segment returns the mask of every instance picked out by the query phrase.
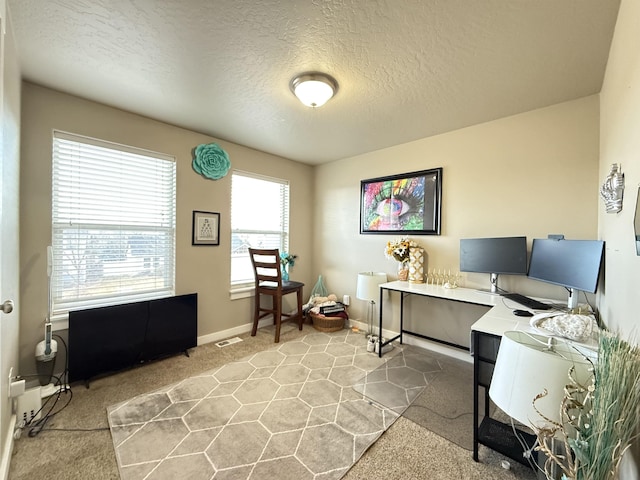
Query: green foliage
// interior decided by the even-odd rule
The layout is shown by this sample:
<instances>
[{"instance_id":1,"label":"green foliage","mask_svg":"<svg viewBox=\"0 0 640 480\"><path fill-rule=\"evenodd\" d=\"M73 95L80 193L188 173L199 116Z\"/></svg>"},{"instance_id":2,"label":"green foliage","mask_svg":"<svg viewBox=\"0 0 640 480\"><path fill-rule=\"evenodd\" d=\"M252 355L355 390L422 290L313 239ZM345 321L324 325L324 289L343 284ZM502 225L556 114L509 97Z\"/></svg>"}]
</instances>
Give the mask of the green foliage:
<instances>
[{"instance_id":1,"label":"green foliage","mask_svg":"<svg viewBox=\"0 0 640 480\"><path fill-rule=\"evenodd\" d=\"M605 480L617 478L620 460L635 438L640 416L640 351L615 335L608 333L602 333L599 344L598 360L595 366L595 391L591 399L590 410L587 416L589 422L584 429L584 454L586 458L578 469L577 480L585 480L600 479Z\"/></svg>"},{"instance_id":2,"label":"green foliage","mask_svg":"<svg viewBox=\"0 0 640 480\"><path fill-rule=\"evenodd\" d=\"M617 480L621 458L636 438L640 419L640 350L611 332L601 332L598 353L591 382L585 385L579 384L569 371L570 382L565 387L565 398L562 405L563 423L535 430L541 445L537 448L549 456L545 469L549 478L550 464L555 463L561 468L564 480ZM564 441L566 455L559 455L553 451L551 439L555 437Z\"/></svg>"}]
</instances>

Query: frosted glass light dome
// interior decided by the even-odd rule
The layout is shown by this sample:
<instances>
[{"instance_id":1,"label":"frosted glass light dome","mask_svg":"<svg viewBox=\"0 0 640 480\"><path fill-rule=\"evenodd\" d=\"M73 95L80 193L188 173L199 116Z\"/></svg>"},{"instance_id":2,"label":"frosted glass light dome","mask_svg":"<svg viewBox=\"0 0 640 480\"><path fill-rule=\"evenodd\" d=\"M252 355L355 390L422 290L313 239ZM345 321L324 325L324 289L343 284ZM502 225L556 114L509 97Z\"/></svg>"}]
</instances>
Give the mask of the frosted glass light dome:
<instances>
[{"instance_id":1,"label":"frosted glass light dome","mask_svg":"<svg viewBox=\"0 0 640 480\"><path fill-rule=\"evenodd\" d=\"M290 88L295 95L304 105L315 108L322 106L333 97L337 90L337 82L331 77L325 74L319 73L306 73L293 78L290 84Z\"/></svg>"}]
</instances>

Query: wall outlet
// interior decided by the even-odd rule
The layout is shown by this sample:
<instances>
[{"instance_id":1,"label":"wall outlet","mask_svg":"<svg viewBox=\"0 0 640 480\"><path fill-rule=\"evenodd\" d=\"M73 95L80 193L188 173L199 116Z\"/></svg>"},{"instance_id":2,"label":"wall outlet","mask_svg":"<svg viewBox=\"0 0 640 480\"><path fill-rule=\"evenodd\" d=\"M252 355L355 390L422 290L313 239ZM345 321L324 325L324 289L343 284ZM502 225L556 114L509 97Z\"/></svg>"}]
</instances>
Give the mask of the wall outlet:
<instances>
[{"instance_id":1,"label":"wall outlet","mask_svg":"<svg viewBox=\"0 0 640 480\"><path fill-rule=\"evenodd\" d=\"M17 398L25 393L25 387L26 383L24 379L16 379L10 382L9 394L10 398Z\"/></svg>"}]
</instances>

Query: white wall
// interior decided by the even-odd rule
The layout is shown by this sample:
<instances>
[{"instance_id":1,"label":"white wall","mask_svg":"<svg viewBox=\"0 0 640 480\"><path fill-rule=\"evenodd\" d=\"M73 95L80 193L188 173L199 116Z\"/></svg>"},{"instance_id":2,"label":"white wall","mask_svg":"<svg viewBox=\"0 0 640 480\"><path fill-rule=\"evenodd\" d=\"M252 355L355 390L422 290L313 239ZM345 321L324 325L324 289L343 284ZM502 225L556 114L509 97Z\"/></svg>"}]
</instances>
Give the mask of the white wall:
<instances>
[{"instance_id":1,"label":"white wall","mask_svg":"<svg viewBox=\"0 0 640 480\"><path fill-rule=\"evenodd\" d=\"M607 214L601 201L599 207L599 236L606 241L605 286L600 297L600 306L603 319L610 328L621 333L637 345L640 339L638 308L638 294L640 283L640 256L636 255L633 224L636 212L638 191L640 184L640 49L638 39L640 28L640 2L636 0L622 0L600 99L601 103L599 179L603 182L613 163L620 163L625 176L625 191L622 211L615 214ZM621 468L621 479L639 479L640 445L636 442L633 454L634 462L629 455Z\"/></svg>"}]
</instances>

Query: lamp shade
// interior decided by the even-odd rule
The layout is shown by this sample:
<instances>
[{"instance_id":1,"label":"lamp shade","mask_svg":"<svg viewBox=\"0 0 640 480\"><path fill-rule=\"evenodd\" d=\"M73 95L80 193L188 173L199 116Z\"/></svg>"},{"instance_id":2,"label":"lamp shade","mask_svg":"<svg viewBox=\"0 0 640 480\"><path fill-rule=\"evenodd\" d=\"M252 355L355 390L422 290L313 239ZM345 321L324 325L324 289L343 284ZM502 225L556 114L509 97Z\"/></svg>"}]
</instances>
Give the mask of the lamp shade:
<instances>
[{"instance_id":1,"label":"lamp shade","mask_svg":"<svg viewBox=\"0 0 640 480\"><path fill-rule=\"evenodd\" d=\"M569 369L575 367L573 377L580 382L587 382L591 375L588 369L592 366L583 355L566 343L549 344L550 338L518 331L509 331L504 333L500 345L489 392L490 397L496 405L508 415L526 426L542 426L547 423L533 407L533 399L546 389L549 393L535 403L537 410L551 420L559 422L562 401L564 397L564 386L569 383Z\"/></svg>"},{"instance_id":2,"label":"lamp shade","mask_svg":"<svg viewBox=\"0 0 640 480\"><path fill-rule=\"evenodd\" d=\"M311 107L319 107L323 105L334 96L338 88L337 83L333 78L325 74L317 72L313 72L300 75L291 80L290 87L295 96L305 105Z\"/></svg>"},{"instance_id":3,"label":"lamp shade","mask_svg":"<svg viewBox=\"0 0 640 480\"><path fill-rule=\"evenodd\" d=\"M358 274L356 296L358 299L370 301L377 301L379 298L379 285L387 282L387 277L386 273L380 272L363 272Z\"/></svg>"}]
</instances>

